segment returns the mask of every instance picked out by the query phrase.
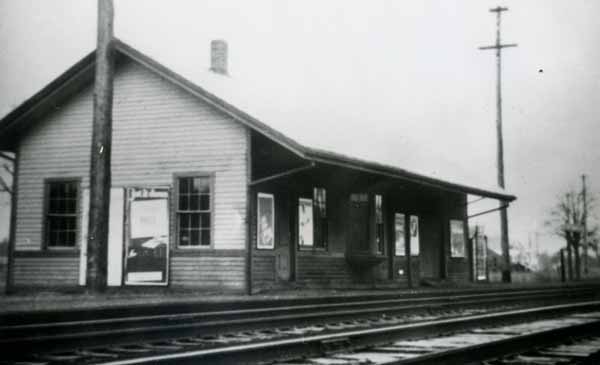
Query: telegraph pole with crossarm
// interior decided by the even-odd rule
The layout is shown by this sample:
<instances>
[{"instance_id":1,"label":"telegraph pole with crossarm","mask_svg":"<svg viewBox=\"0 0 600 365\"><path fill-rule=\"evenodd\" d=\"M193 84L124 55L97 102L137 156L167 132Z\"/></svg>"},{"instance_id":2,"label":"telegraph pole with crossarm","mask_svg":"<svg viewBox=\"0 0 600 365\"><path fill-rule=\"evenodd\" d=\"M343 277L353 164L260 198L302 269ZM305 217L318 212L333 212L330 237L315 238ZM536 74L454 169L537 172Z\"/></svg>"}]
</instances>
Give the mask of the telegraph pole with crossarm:
<instances>
[{"instance_id":1,"label":"telegraph pole with crossarm","mask_svg":"<svg viewBox=\"0 0 600 365\"><path fill-rule=\"evenodd\" d=\"M496 43L491 46L478 47L481 50L488 50L492 49L496 50L497 72L497 86L496 84L497 98L496 102L497 110L497 121L496 125L497 131L497 174L498 184L501 188L505 187L503 154L502 113L501 80L501 52L503 48L516 47L518 44L501 44L500 30L501 28L501 13L508 10L508 8L499 6L490 10L490 12L496 13L497 24L496 35ZM503 260L502 277L503 282L511 282L511 267L509 247L508 228L507 205L505 202L501 202L500 216L501 230L501 243Z\"/></svg>"}]
</instances>

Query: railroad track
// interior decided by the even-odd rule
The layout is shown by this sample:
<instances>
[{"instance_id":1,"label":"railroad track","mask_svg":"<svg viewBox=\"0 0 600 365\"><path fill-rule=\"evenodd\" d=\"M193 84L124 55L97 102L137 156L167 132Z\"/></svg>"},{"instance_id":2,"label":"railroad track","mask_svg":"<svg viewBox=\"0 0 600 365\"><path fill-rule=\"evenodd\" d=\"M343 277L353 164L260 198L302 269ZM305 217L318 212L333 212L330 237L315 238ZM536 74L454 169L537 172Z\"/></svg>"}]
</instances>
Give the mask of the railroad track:
<instances>
[{"instance_id":1,"label":"railroad track","mask_svg":"<svg viewBox=\"0 0 600 365\"><path fill-rule=\"evenodd\" d=\"M312 350L320 353L326 349L347 346L345 338L334 334L352 331L374 330L396 326L411 326L451 317L457 318L489 314L495 311L522 308L526 305L549 303L594 297L597 287L581 287L539 290L516 290L411 298L375 297L361 300L355 299L336 302L310 303L301 301L296 305L273 306L262 308L246 308L238 310L195 312L162 315L130 316L84 320L18 324L14 322L0 326L0 355L14 362L21 360L50 364L67 363L101 363L108 360L118 363L142 363L135 359L151 356L177 356L176 364L184 360L180 354L204 351L202 356L219 356L238 347L257 346L262 349L262 344L275 341L292 341L318 336L323 336ZM284 348L268 348L276 353L272 359L280 358L280 351ZM237 359L252 359L252 351ZM285 355L295 355L293 349L286 349Z\"/></svg>"},{"instance_id":2,"label":"railroad track","mask_svg":"<svg viewBox=\"0 0 600 365\"><path fill-rule=\"evenodd\" d=\"M158 342L139 342L135 344L48 354L34 358L20 360L18 364L92 364L115 365L154 364L266 364L289 365L344 364L348 365L369 364L458 364L481 363L486 359L502 357L499 361L510 363L510 357L505 356L537 346L563 340L569 336L587 334L600 335L600 301L584 302L516 310L396 325L390 324L374 327L369 323L344 323L337 328L293 328L265 331L260 342L255 338L241 339L243 335L190 337ZM561 351L564 360L566 349L536 349L537 353L549 356L552 351ZM581 355L583 343L577 349ZM517 356L533 356L529 353ZM593 339L587 338L589 345Z\"/></svg>"},{"instance_id":3,"label":"railroad track","mask_svg":"<svg viewBox=\"0 0 600 365\"><path fill-rule=\"evenodd\" d=\"M440 336L418 339L399 340L355 351L341 351L317 357L296 359L289 361L273 362L272 365L315 365L319 364L344 365L374 364L387 365L449 364L477 364L492 365L525 364L534 365L585 364L600 364L600 310L595 312L563 315L557 318L532 320L515 324L474 328ZM564 309L564 305L552 309L558 311ZM497 316L499 320L504 320L501 316Z\"/></svg>"}]
</instances>

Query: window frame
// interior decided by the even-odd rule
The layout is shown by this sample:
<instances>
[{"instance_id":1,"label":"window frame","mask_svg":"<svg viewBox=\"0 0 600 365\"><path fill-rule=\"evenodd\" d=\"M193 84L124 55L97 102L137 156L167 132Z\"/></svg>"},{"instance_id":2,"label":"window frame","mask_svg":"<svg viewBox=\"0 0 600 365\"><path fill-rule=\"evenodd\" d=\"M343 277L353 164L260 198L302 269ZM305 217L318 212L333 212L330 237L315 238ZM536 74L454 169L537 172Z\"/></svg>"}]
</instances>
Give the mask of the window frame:
<instances>
[{"instance_id":1,"label":"window frame","mask_svg":"<svg viewBox=\"0 0 600 365\"><path fill-rule=\"evenodd\" d=\"M215 173L199 172L182 172L173 174L173 197L171 206L172 212L172 226L174 243L172 246L174 250L181 251L212 250L214 247L215 207ZM210 240L209 245L179 245L179 239L180 235L179 228L179 215L181 214L179 211L179 180L183 178L209 178L209 192L210 236ZM201 213L205 211L196 211L195 212Z\"/></svg>"},{"instance_id":2,"label":"window frame","mask_svg":"<svg viewBox=\"0 0 600 365\"><path fill-rule=\"evenodd\" d=\"M82 211L81 207L82 201L82 189L81 187L82 177L52 177L50 178L45 178L43 182L43 204L41 242L41 249L44 251L79 251L82 232L82 219L81 215ZM54 183L75 183L77 191L76 194L76 203L74 216L75 218L75 243L71 246L55 246L49 245L48 231L49 227L49 222L48 218L50 206L50 184Z\"/></svg>"}]
</instances>

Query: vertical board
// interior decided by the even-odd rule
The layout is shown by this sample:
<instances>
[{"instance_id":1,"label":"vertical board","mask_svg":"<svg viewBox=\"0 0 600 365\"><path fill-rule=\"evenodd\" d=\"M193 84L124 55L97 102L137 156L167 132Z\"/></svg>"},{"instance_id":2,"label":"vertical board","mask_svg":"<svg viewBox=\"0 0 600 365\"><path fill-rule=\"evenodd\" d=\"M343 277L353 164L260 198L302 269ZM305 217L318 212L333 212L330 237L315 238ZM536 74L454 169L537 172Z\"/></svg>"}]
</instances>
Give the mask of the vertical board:
<instances>
[{"instance_id":1,"label":"vertical board","mask_svg":"<svg viewBox=\"0 0 600 365\"><path fill-rule=\"evenodd\" d=\"M123 235L123 206L124 202L123 195L123 188L111 188L110 195L109 228L107 285L112 286L120 286L122 275ZM86 286L87 256L87 236L89 220L89 189L87 188L82 191L80 212L81 212L80 258L79 267L79 285Z\"/></svg>"},{"instance_id":2,"label":"vertical board","mask_svg":"<svg viewBox=\"0 0 600 365\"><path fill-rule=\"evenodd\" d=\"M107 282L108 286L121 286L122 280L123 254L123 233L124 211L124 188L112 188L110 194L109 229L108 256L108 263Z\"/></svg>"}]
</instances>

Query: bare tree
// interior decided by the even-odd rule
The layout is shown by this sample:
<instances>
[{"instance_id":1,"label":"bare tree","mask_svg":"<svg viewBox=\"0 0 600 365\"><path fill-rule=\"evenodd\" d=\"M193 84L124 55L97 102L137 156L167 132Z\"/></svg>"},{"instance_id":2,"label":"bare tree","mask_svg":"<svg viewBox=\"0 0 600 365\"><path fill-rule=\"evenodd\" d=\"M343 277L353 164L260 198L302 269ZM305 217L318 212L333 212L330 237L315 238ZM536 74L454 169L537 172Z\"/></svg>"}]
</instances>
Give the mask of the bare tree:
<instances>
[{"instance_id":1,"label":"bare tree","mask_svg":"<svg viewBox=\"0 0 600 365\"><path fill-rule=\"evenodd\" d=\"M550 227L553 233L565 239L567 246L567 251L570 269L571 257L573 254L575 261L575 273L577 278L580 279L580 244L583 238L583 232L580 228L584 222L584 193L575 191L572 187L568 191L558 196L556 206L550 211L550 218L545 222L546 226ZM590 248L598 253L597 241L598 242L599 227L596 225L591 225L590 219L594 211L596 200L592 194L587 194L585 198L587 204L588 216L588 240Z\"/></svg>"}]
</instances>

